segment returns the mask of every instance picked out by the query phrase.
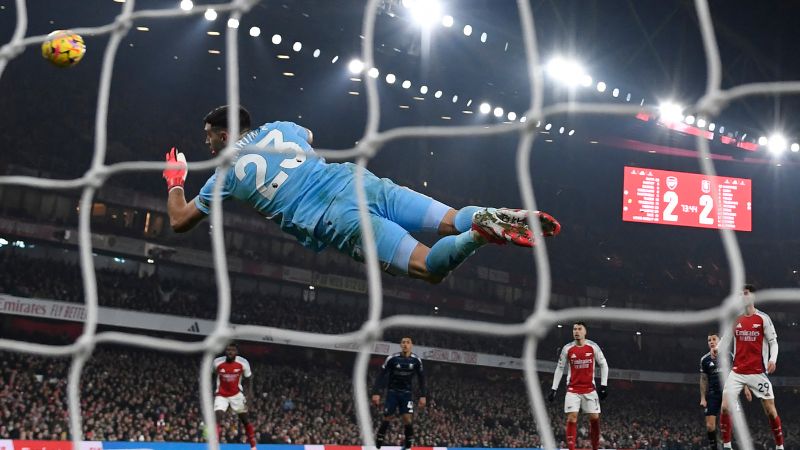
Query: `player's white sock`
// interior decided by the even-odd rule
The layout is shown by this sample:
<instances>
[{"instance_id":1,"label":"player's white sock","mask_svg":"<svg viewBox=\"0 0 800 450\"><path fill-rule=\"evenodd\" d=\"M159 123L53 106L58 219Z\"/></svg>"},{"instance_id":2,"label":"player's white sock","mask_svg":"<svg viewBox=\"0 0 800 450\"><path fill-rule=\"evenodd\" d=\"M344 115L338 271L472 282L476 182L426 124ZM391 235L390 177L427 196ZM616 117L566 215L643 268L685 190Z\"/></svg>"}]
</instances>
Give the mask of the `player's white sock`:
<instances>
[{"instance_id":1,"label":"player's white sock","mask_svg":"<svg viewBox=\"0 0 800 450\"><path fill-rule=\"evenodd\" d=\"M780 445L776 447L776 450L784 450L784 445Z\"/></svg>"},{"instance_id":2,"label":"player's white sock","mask_svg":"<svg viewBox=\"0 0 800 450\"><path fill-rule=\"evenodd\" d=\"M732 443L730 442L726 442L728 443L723 443L723 448L732 448Z\"/></svg>"}]
</instances>

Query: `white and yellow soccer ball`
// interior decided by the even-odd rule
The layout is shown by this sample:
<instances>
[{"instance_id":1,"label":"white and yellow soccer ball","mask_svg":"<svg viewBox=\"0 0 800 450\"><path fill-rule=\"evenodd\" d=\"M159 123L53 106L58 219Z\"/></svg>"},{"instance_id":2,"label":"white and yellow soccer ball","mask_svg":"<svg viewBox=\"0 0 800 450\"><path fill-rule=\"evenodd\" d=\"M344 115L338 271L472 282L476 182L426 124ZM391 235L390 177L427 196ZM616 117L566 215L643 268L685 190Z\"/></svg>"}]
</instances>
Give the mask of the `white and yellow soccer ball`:
<instances>
[{"instance_id":1,"label":"white and yellow soccer ball","mask_svg":"<svg viewBox=\"0 0 800 450\"><path fill-rule=\"evenodd\" d=\"M42 56L53 64L59 67L70 67L76 65L83 57L86 51L86 47L83 38L79 35L67 30L58 30L51 32L48 36L48 40L44 41L41 46Z\"/></svg>"}]
</instances>

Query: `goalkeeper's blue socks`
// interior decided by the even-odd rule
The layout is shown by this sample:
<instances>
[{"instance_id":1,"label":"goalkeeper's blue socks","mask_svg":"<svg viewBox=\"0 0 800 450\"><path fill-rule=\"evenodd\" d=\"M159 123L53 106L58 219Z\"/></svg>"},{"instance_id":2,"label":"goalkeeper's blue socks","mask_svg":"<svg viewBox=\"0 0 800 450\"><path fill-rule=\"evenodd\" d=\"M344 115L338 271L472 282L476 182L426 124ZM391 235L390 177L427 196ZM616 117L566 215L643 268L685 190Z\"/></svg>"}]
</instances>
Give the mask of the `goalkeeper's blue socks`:
<instances>
[{"instance_id":1,"label":"goalkeeper's blue socks","mask_svg":"<svg viewBox=\"0 0 800 450\"><path fill-rule=\"evenodd\" d=\"M455 227L460 234L471 229L473 222L472 220L474 213L484 208L476 206L467 206L457 211L454 219L454 223Z\"/></svg>"},{"instance_id":2,"label":"goalkeeper's blue socks","mask_svg":"<svg viewBox=\"0 0 800 450\"><path fill-rule=\"evenodd\" d=\"M473 232L468 228L467 230L458 235L444 237L434 244L429 253L426 259L426 267L429 273L435 274L443 277L453 270L485 243L484 239L476 240Z\"/></svg>"}]
</instances>

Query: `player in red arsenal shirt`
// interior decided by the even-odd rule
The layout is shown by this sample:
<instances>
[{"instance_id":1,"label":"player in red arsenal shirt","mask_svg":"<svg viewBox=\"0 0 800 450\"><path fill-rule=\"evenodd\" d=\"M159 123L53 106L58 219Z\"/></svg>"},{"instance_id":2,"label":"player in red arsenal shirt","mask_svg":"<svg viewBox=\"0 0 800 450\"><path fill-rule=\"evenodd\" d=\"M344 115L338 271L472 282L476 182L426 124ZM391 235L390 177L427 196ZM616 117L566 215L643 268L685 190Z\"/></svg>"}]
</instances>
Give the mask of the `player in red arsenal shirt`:
<instances>
[{"instance_id":1,"label":"player in red arsenal shirt","mask_svg":"<svg viewBox=\"0 0 800 450\"><path fill-rule=\"evenodd\" d=\"M732 371L725 382L723 390L722 409L720 420L724 448L731 448L732 424L729 407L730 399L736 399L746 385L755 396L761 399L763 408L769 419L777 450L784 450L784 441L781 423L775 405L773 387L766 375L775 372L778 353L777 335L773 324L768 315L756 309L754 305L755 289L752 285L745 285L743 292L743 300L745 304L745 313L736 319L732 335L725 336L723 340L733 338L734 356ZM716 357L716 349L712 349L712 355Z\"/></svg>"},{"instance_id":2,"label":"player in red arsenal shirt","mask_svg":"<svg viewBox=\"0 0 800 450\"><path fill-rule=\"evenodd\" d=\"M217 388L215 392L214 408L217 421L217 435L219 440L221 429L220 425L228 408L237 414L245 428L248 441L252 449L256 449L256 442L254 434L254 428L248 418L246 398L253 398L252 387L252 374L249 362L244 358L238 355L238 346L234 343L226 345L225 356L216 358L213 363L217 381ZM247 397L243 394L246 388Z\"/></svg>"},{"instance_id":3,"label":"player in red arsenal shirt","mask_svg":"<svg viewBox=\"0 0 800 450\"><path fill-rule=\"evenodd\" d=\"M579 410L589 415L591 444L594 450L599 449L600 435L600 400L607 397L608 364L599 346L592 341L586 339L586 325L582 322L576 322L573 326L573 333L574 341L563 347L554 376L551 392L548 396L548 400L552 402L555 398L559 384L565 369L567 373L567 389L564 410L567 415L566 428L566 439L569 450L575 450L577 435L577 422ZM595 365L599 365L601 372L601 384L599 389L595 390L594 376L595 372Z\"/></svg>"}]
</instances>

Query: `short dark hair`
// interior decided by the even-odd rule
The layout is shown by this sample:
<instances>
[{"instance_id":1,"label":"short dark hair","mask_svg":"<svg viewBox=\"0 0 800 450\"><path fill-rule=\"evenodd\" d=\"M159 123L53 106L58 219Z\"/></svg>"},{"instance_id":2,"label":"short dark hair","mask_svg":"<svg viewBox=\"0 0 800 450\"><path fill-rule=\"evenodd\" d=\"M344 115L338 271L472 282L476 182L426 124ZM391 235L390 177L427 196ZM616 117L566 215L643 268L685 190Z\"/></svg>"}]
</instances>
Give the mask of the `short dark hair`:
<instances>
[{"instance_id":1,"label":"short dark hair","mask_svg":"<svg viewBox=\"0 0 800 450\"><path fill-rule=\"evenodd\" d=\"M747 290L752 293L756 292L756 289L754 285L752 284L745 284L743 289L746 290Z\"/></svg>"},{"instance_id":2,"label":"short dark hair","mask_svg":"<svg viewBox=\"0 0 800 450\"><path fill-rule=\"evenodd\" d=\"M217 128L228 129L228 105L224 105L216 108L209 112L204 118L204 123L208 123L213 128ZM251 127L251 119L250 114L244 107L240 106L239 109L239 115L240 127L242 131L249 130Z\"/></svg>"},{"instance_id":3,"label":"short dark hair","mask_svg":"<svg viewBox=\"0 0 800 450\"><path fill-rule=\"evenodd\" d=\"M238 352L238 344L235 342L231 342L226 345L226 350L229 347L233 347L237 349Z\"/></svg>"},{"instance_id":4,"label":"short dark hair","mask_svg":"<svg viewBox=\"0 0 800 450\"><path fill-rule=\"evenodd\" d=\"M717 331L711 330L713 331L709 331L707 334L708 337L713 336L718 336L719 338L719 335Z\"/></svg>"},{"instance_id":5,"label":"short dark hair","mask_svg":"<svg viewBox=\"0 0 800 450\"><path fill-rule=\"evenodd\" d=\"M403 336L400 341L402 342L405 339L407 339L413 343L413 339L409 336L405 335L407 336Z\"/></svg>"},{"instance_id":6,"label":"short dark hair","mask_svg":"<svg viewBox=\"0 0 800 450\"><path fill-rule=\"evenodd\" d=\"M581 321L577 321L573 323L573 326L578 325L582 326L586 329L588 330L588 328L585 323L586 322Z\"/></svg>"}]
</instances>

